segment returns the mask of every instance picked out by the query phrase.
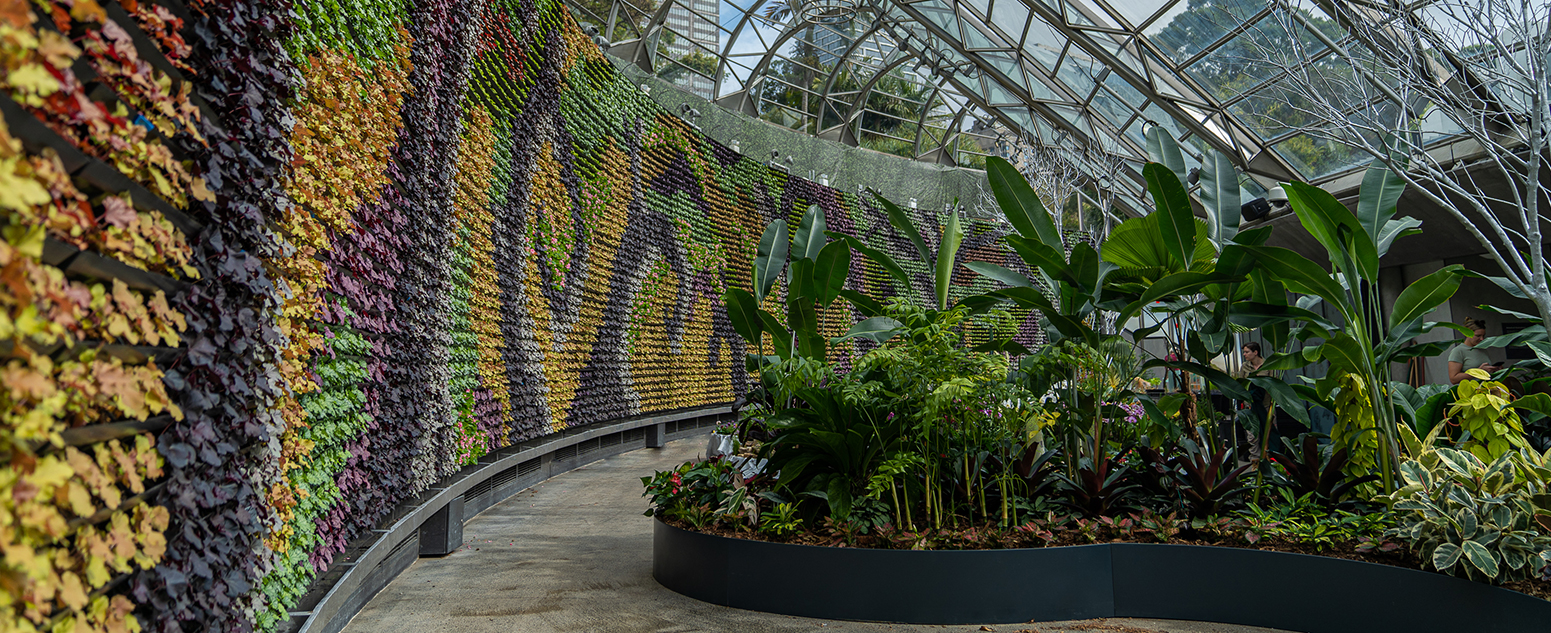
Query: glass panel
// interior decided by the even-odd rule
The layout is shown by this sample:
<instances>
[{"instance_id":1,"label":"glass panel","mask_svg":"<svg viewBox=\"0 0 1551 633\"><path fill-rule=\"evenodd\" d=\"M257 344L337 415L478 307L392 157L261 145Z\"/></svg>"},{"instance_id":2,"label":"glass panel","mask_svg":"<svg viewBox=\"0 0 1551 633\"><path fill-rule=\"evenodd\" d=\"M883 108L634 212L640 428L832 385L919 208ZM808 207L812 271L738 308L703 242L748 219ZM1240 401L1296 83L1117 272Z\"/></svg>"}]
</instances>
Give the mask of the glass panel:
<instances>
[{"instance_id":1,"label":"glass panel","mask_svg":"<svg viewBox=\"0 0 1551 633\"><path fill-rule=\"evenodd\" d=\"M1095 86L1094 75L1103 69L1097 61L1090 58L1082 51L1073 47L1055 75L1062 81L1081 99L1085 99L1092 91Z\"/></svg>"},{"instance_id":2,"label":"glass panel","mask_svg":"<svg viewBox=\"0 0 1551 633\"><path fill-rule=\"evenodd\" d=\"M1018 61L1012 55L1004 53L984 53L980 57L989 62L1012 81L1017 82L1021 81L1022 75Z\"/></svg>"},{"instance_id":3,"label":"glass panel","mask_svg":"<svg viewBox=\"0 0 1551 633\"><path fill-rule=\"evenodd\" d=\"M1031 68L1027 68L1025 77L1027 81L1026 85L1032 98L1043 100L1057 100L1055 92L1050 87L1046 85L1042 79L1043 74Z\"/></svg>"},{"instance_id":4,"label":"glass panel","mask_svg":"<svg viewBox=\"0 0 1551 633\"><path fill-rule=\"evenodd\" d=\"M1104 84L1122 101L1136 109L1142 108L1147 100L1145 96L1128 82L1112 72L1105 80Z\"/></svg>"},{"instance_id":5,"label":"glass panel","mask_svg":"<svg viewBox=\"0 0 1551 633\"><path fill-rule=\"evenodd\" d=\"M1109 121L1117 128L1123 125L1133 115L1133 111L1119 99L1106 90L1100 90L1094 97L1091 103L1091 110Z\"/></svg>"},{"instance_id":6,"label":"glass panel","mask_svg":"<svg viewBox=\"0 0 1551 633\"><path fill-rule=\"evenodd\" d=\"M1367 152L1354 150L1348 146L1332 141L1303 134L1289 139L1272 147L1276 152L1299 172L1305 180L1315 180L1333 173L1370 162L1373 158Z\"/></svg>"},{"instance_id":7,"label":"glass panel","mask_svg":"<svg viewBox=\"0 0 1551 633\"><path fill-rule=\"evenodd\" d=\"M915 6L931 21L936 24L954 37L958 37L957 21L952 11L948 9L923 3Z\"/></svg>"},{"instance_id":8,"label":"glass panel","mask_svg":"<svg viewBox=\"0 0 1551 633\"><path fill-rule=\"evenodd\" d=\"M967 49L1003 49L1008 48L1006 44L998 42L995 43L966 20L963 29L965 36L964 44Z\"/></svg>"},{"instance_id":9,"label":"glass panel","mask_svg":"<svg viewBox=\"0 0 1551 633\"><path fill-rule=\"evenodd\" d=\"M994 24L1004 32L1016 40L1029 21L1029 9L1019 0L997 0L992 7L991 18Z\"/></svg>"},{"instance_id":10,"label":"glass panel","mask_svg":"<svg viewBox=\"0 0 1551 633\"><path fill-rule=\"evenodd\" d=\"M992 105L1011 104L1017 104L1021 102L998 83L991 81L987 95L989 101Z\"/></svg>"},{"instance_id":11,"label":"glass panel","mask_svg":"<svg viewBox=\"0 0 1551 633\"><path fill-rule=\"evenodd\" d=\"M1176 62L1182 62L1205 49L1259 10L1264 4L1255 2L1181 2L1147 27L1143 32L1162 51Z\"/></svg>"},{"instance_id":12,"label":"glass panel","mask_svg":"<svg viewBox=\"0 0 1551 633\"><path fill-rule=\"evenodd\" d=\"M1461 133L1463 129L1441 109L1434 105L1429 105L1421 121L1421 129L1423 133L1423 145L1445 137Z\"/></svg>"},{"instance_id":13,"label":"glass panel","mask_svg":"<svg viewBox=\"0 0 1551 633\"><path fill-rule=\"evenodd\" d=\"M1056 32L1049 24L1037 18L1030 22L1023 48L1024 52L1037 61L1047 70L1054 68L1067 41L1065 37Z\"/></svg>"},{"instance_id":14,"label":"glass panel","mask_svg":"<svg viewBox=\"0 0 1551 633\"><path fill-rule=\"evenodd\" d=\"M1092 17L1084 13L1082 9L1068 0L1065 13L1067 23L1076 26L1087 26L1114 27L1115 25L1105 18L1101 11L1092 11Z\"/></svg>"},{"instance_id":15,"label":"glass panel","mask_svg":"<svg viewBox=\"0 0 1551 633\"><path fill-rule=\"evenodd\" d=\"M1111 0L1109 4L1117 14L1133 26L1141 25L1167 3L1169 0Z\"/></svg>"},{"instance_id":16,"label":"glass panel","mask_svg":"<svg viewBox=\"0 0 1551 633\"><path fill-rule=\"evenodd\" d=\"M1311 58L1327 48L1302 26L1291 32L1284 28L1285 24L1276 14L1265 17L1253 27L1230 40L1189 67L1188 72L1216 98L1226 100L1263 81L1268 73L1268 59L1291 65L1301 60L1291 60L1289 50L1296 50L1288 44L1295 32L1301 40L1299 45Z\"/></svg>"}]
</instances>

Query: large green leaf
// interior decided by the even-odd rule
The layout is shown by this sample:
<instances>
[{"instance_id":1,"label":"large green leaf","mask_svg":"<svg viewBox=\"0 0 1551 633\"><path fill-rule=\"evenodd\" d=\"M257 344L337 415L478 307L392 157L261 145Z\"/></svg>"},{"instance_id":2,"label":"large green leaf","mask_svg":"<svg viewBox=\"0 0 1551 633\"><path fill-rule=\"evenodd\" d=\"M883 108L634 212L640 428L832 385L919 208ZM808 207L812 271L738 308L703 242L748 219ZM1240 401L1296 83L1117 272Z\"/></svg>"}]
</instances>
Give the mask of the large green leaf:
<instances>
[{"instance_id":1,"label":"large green leaf","mask_svg":"<svg viewBox=\"0 0 1551 633\"><path fill-rule=\"evenodd\" d=\"M818 255L814 269L814 285L817 291L816 296L820 304L826 307L836 299L842 289L849 275L851 263L851 250L849 245L844 242L837 241L825 245Z\"/></svg>"},{"instance_id":2,"label":"large green leaf","mask_svg":"<svg viewBox=\"0 0 1551 633\"><path fill-rule=\"evenodd\" d=\"M1247 379L1253 384L1267 390L1276 405L1306 427L1313 428L1309 418L1306 402L1287 384L1281 380L1270 376L1252 376Z\"/></svg>"},{"instance_id":3,"label":"large green leaf","mask_svg":"<svg viewBox=\"0 0 1551 633\"><path fill-rule=\"evenodd\" d=\"M1544 415L1551 416L1551 397L1543 393L1533 393L1517 399L1512 402L1512 406L1516 409L1538 413Z\"/></svg>"},{"instance_id":4,"label":"large green leaf","mask_svg":"<svg viewBox=\"0 0 1551 633\"><path fill-rule=\"evenodd\" d=\"M816 259L826 242L824 235L826 230L826 225L823 212L818 205L811 205L802 219L797 231L793 236L793 247L791 255L792 259Z\"/></svg>"},{"instance_id":5,"label":"large green leaf","mask_svg":"<svg viewBox=\"0 0 1551 633\"><path fill-rule=\"evenodd\" d=\"M1479 570L1488 578L1495 578L1499 571L1499 564L1494 554L1483 545L1473 540L1463 540L1459 546L1469 564Z\"/></svg>"},{"instance_id":6,"label":"large green leaf","mask_svg":"<svg viewBox=\"0 0 1551 633\"><path fill-rule=\"evenodd\" d=\"M1251 400L1251 395L1239 382L1224 372L1208 365L1187 361L1172 361L1161 359L1152 359L1144 363L1143 368L1160 367L1181 370L1198 375L1213 383L1213 387L1220 389L1223 394L1235 399L1246 401Z\"/></svg>"},{"instance_id":7,"label":"large green leaf","mask_svg":"<svg viewBox=\"0 0 1551 633\"><path fill-rule=\"evenodd\" d=\"M1541 321L1542 317L1534 314L1526 313L1507 309L1487 304L1476 305L1477 308L1513 318L1535 322Z\"/></svg>"},{"instance_id":8,"label":"large green leaf","mask_svg":"<svg viewBox=\"0 0 1551 633\"><path fill-rule=\"evenodd\" d=\"M1186 181L1188 177L1183 155L1177 142L1169 133L1167 129L1157 124L1149 127L1145 133L1148 154L1150 162L1162 164L1174 174L1177 181L1182 183Z\"/></svg>"},{"instance_id":9,"label":"large green leaf","mask_svg":"<svg viewBox=\"0 0 1551 633\"><path fill-rule=\"evenodd\" d=\"M1389 327L1394 328L1413 320L1419 319L1452 297L1458 288L1465 271L1463 266L1456 264L1447 266L1414 282L1405 288L1396 299L1390 314Z\"/></svg>"},{"instance_id":10,"label":"large green leaf","mask_svg":"<svg viewBox=\"0 0 1551 633\"><path fill-rule=\"evenodd\" d=\"M825 359L824 338L818 331L818 324L814 300L806 297L788 301L788 321L797 339L799 354L805 357L820 360Z\"/></svg>"},{"instance_id":11,"label":"large green leaf","mask_svg":"<svg viewBox=\"0 0 1551 633\"><path fill-rule=\"evenodd\" d=\"M922 262L933 262L933 257L916 225L907 212L882 196L878 191L872 191L874 196L884 208L892 225L914 245Z\"/></svg>"},{"instance_id":12,"label":"large green leaf","mask_svg":"<svg viewBox=\"0 0 1551 633\"><path fill-rule=\"evenodd\" d=\"M1523 290L1511 280L1505 277L1487 276L1486 279L1492 282L1511 296L1520 299L1527 299L1528 297Z\"/></svg>"},{"instance_id":13,"label":"large green leaf","mask_svg":"<svg viewBox=\"0 0 1551 633\"><path fill-rule=\"evenodd\" d=\"M946 310L948 293L951 283L955 260L963 235L958 213L956 209L949 216L948 221L944 229L937 256L935 275L935 293L939 310Z\"/></svg>"},{"instance_id":14,"label":"large green leaf","mask_svg":"<svg viewBox=\"0 0 1551 633\"><path fill-rule=\"evenodd\" d=\"M1395 241L1403 237L1420 234L1422 221L1412 217L1401 217L1389 221L1381 229L1377 237L1376 251L1378 256L1382 258L1388 253Z\"/></svg>"},{"instance_id":15,"label":"large green leaf","mask_svg":"<svg viewBox=\"0 0 1551 633\"><path fill-rule=\"evenodd\" d=\"M973 315L985 314L990 310L1006 302L1005 298L989 294L981 294L967 296L956 302L954 307L964 307L968 309L968 314Z\"/></svg>"},{"instance_id":16,"label":"large green leaf","mask_svg":"<svg viewBox=\"0 0 1551 633\"><path fill-rule=\"evenodd\" d=\"M1346 304L1344 290L1340 284L1327 272L1317 264L1297 253L1285 248L1258 246L1241 246L1293 292L1316 296L1333 306L1341 306Z\"/></svg>"},{"instance_id":17,"label":"large green leaf","mask_svg":"<svg viewBox=\"0 0 1551 633\"><path fill-rule=\"evenodd\" d=\"M857 291L843 288L838 292L838 296L847 300L860 312L867 317L873 317L882 316L884 308L880 302Z\"/></svg>"},{"instance_id":18,"label":"large green leaf","mask_svg":"<svg viewBox=\"0 0 1551 633\"><path fill-rule=\"evenodd\" d=\"M1125 221L1114 229L1104 243L1102 250L1102 260L1115 264L1130 278L1154 280L1166 274L1186 269L1204 269L1217 254L1211 242L1209 226L1203 221L1196 221L1196 247L1189 267L1181 267L1173 258L1165 245L1159 225L1163 216L1159 214L1150 215Z\"/></svg>"},{"instance_id":19,"label":"large green leaf","mask_svg":"<svg viewBox=\"0 0 1551 633\"><path fill-rule=\"evenodd\" d=\"M1061 237L1049 212L1022 174L1007 161L1000 157L992 156L987 158L987 175L988 181L1003 213L1016 231L1025 238L1036 239L1047 246L1059 250L1063 249Z\"/></svg>"},{"instance_id":20,"label":"large green leaf","mask_svg":"<svg viewBox=\"0 0 1551 633\"><path fill-rule=\"evenodd\" d=\"M788 248L787 226L785 221L778 219L768 225L762 236L754 262L754 295L757 301L762 303L786 264Z\"/></svg>"},{"instance_id":21,"label":"large green leaf","mask_svg":"<svg viewBox=\"0 0 1551 633\"><path fill-rule=\"evenodd\" d=\"M1335 334L1318 348L1321 357L1330 363L1330 375L1348 372L1362 376L1366 375L1371 367L1363 347L1358 341L1348 334L1343 332Z\"/></svg>"},{"instance_id":22,"label":"large green leaf","mask_svg":"<svg viewBox=\"0 0 1551 633\"><path fill-rule=\"evenodd\" d=\"M789 359L792 355L792 346L791 333L777 320L775 316L764 310L760 309L757 314L763 325L763 329L771 335L777 356L783 359Z\"/></svg>"},{"instance_id":23,"label":"large green leaf","mask_svg":"<svg viewBox=\"0 0 1551 633\"><path fill-rule=\"evenodd\" d=\"M1293 353L1285 353L1272 355L1267 357L1261 368L1264 371L1277 371L1292 370L1301 368L1311 364L1311 360L1304 358L1301 354Z\"/></svg>"},{"instance_id":24,"label":"large green leaf","mask_svg":"<svg viewBox=\"0 0 1551 633\"><path fill-rule=\"evenodd\" d=\"M1356 216L1359 222L1370 236L1380 236L1384 228L1395 215L1397 201L1407 185L1400 176L1389 169L1383 161L1375 160L1367 168L1360 190Z\"/></svg>"},{"instance_id":25,"label":"large green leaf","mask_svg":"<svg viewBox=\"0 0 1551 633\"><path fill-rule=\"evenodd\" d=\"M1185 271L1168 275L1160 279L1123 309L1120 317L1122 322L1136 315L1144 307L1154 302L1190 294L1198 291L1206 286L1234 281L1234 278L1226 277L1211 273Z\"/></svg>"},{"instance_id":26,"label":"large green leaf","mask_svg":"<svg viewBox=\"0 0 1551 633\"><path fill-rule=\"evenodd\" d=\"M1529 340L1524 344L1533 351L1538 361L1544 366L1551 367L1551 342L1543 340Z\"/></svg>"},{"instance_id":27,"label":"large green leaf","mask_svg":"<svg viewBox=\"0 0 1551 633\"><path fill-rule=\"evenodd\" d=\"M787 296L789 300L801 298L816 298L818 291L815 282L815 260L804 258L792 260L789 265L787 284L788 292Z\"/></svg>"},{"instance_id":28,"label":"large green leaf","mask_svg":"<svg viewBox=\"0 0 1551 633\"><path fill-rule=\"evenodd\" d=\"M998 290L991 294L1004 296L1023 306L1037 309L1063 336L1092 343L1097 339L1093 331L1078 319L1060 312L1038 289L1029 287L1017 287Z\"/></svg>"},{"instance_id":29,"label":"large green leaf","mask_svg":"<svg viewBox=\"0 0 1551 633\"><path fill-rule=\"evenodd\" d=\"M1371 282L1377 279L1378 259L1375 239L1358 221L1356 216L1332 195L1322 189L1300 182L1290 182L1283 186L1293 210L1306 230L1326 249L1333 261L1339 261L1349 253L1357 269L1353 272ZM1350 238L1343 238L1342 226L1350 232Z\"/></svg>"},{"instance_id":30,"label":"large green leaf","mask_svg":"<svg viewBox=\"0 0 1551 633\"><path fill-rule=\"evenodd\" d=\"M1263 267L1257 267L1250 272L1251 286L1251 297L1257 303L1273 306L1287 306L1287 292L1284 284L1275 278ZM1289 341L1290 323L1283 321L1264 325L1262 331L1267 343L1274 349L1282 349ZM1233 252L1243 252L1236 245ZM1234 311L1230 307L1230 314ZM1310 314L1314 313L1304 310Z\"/></svg>"},{"instance_id":31,"label":"large green leaf","mask_svg":"<svg viewBox=\"0 0 1551 633\"><path fill-rule=\"evenodd\" d=\"M1021 274L1001 266L987 262L972 261L964 263L965 267L986 277L1012 287L1031 287L1032 283L1028 278Z\"/></svg>"},{"instance_id":32,"label":"large green leaf","mask_svg":"<svg viewBox=\"0 0 1551 633\"><path fill-rule=\"evenodd\" d=\"M1197 241L1196 221L1192 211L1188 195L1181 181L1162 164L1150 163L1144 167L1144 174L1156 208L1156 213L1162 214L1159 221L1159 230L1165 248L1182 270L1188 268L1193 258Z\"/></svg>"},{"instance_id":33,"label":"large green leaf","mask_svg":"<svg viewBox=\"0 0 1551 633\"><path fill-rule=\"evenodd\" d=\"M1081 290L1090 294L1095 294L1098 289L1100 255L1087 242L1078 242L1072 247L1069 264Z\"/></svg>"},{"instance_id":34,"label":"large green leaf","mask_svg":"<svg viewBox=\"0 0 1551 633\"><path fill-rule=\"evenodd\" d=\"M1237 235L1241 218L1241 197L1238 175L1231 159L1221 152L1211 151L1202 163L1199 180L1200 188L1199 194L1212 225L1212 239L1220 245L1232 241Z\"/></svg>"},{"instance_id":35,"label":"large green leaf","mask_svg":"<svg viewBox=\"0 0 1551 633\"><path fill-rule=\"evenodd\" d=\"M898 321L889 317L878 316L866 319L851 327L845 335L831 339L831 343L838 344L853 338L863 338L881 344L901 332L904 326Z\"/></svg>"},{"instance_id":36,"label":"large green leaf","mask_svg":"<svg viewBox=\"0 0 1551 633\"><path fill-rule=\"evenodd\" d=\"M829 232L825 234L834 239L844 242L854 250L861 253L882 267L903 286L907 289L913 288L910 276L889 255L867 245L855 237L835 232Z\"/></svg>"},{"instance_id":37,"label":"large green leaf","mask_svg":"<svg viewBox=\"0 0 1551 633\"><path fill-rule=\"evenodd\" d=\"M752 346L758 347L763 331L763 326L758 314L758 303L750 293L740 288L729 287L723 296L729 318L735 331Z\"/></svg>"},{"instance_id":38,"label":"large green leaf","mask_svg":"<svg viewBox=\"0 0 1551 633\"><path fill-rule=\"evenodd\" d=\"M1072 283L1076 283L1076 277L1066 261L1062 251L1048 246L1035 240L1009 234L1005 239L1028 265L1032 268L1038 269L1046 276L1054 280L1062 280Z\"/></svg>"}]
</instances>

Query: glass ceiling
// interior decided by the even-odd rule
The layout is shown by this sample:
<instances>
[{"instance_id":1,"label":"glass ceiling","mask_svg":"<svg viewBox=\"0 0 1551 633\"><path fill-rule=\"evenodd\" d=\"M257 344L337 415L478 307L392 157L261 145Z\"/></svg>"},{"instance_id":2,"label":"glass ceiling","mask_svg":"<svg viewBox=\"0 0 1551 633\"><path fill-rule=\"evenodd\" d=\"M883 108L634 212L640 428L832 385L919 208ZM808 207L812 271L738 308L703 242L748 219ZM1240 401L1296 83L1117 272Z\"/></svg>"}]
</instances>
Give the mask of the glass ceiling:
<instances>
[{"instance_id":1,"label":"glass ceiling","mask_svg":"<svg viewBox=\"0 0 1551 633\"><path fill-rule=\"evenodd\" d=\"M579 21L594 25L613 53L718 104L784 126L852 145L943 164L983 167L986 155L1017 156L1020 147L1054 148L1096 180L1103 178L1117 186L1117 203L1140 196L1146 127L1161 125L1186 148L1188 168L1199 164L1202 150L1221 150L1263 185L1282 180L1327 181L1361 165L1368 155L1310 134L1296 105L1302 96L1288 74L1351 78L1353 73L1331 47L1357 51L1349 32L1306 0L786 0L569 0ZM802 16L849 12L852 19L814 22ZM1381 99L1360 103L1359 109L1384 109L1392 105ZM1446 124L1423 123L1434 136L1451 132Z\"/></svg>"}]
</instances>

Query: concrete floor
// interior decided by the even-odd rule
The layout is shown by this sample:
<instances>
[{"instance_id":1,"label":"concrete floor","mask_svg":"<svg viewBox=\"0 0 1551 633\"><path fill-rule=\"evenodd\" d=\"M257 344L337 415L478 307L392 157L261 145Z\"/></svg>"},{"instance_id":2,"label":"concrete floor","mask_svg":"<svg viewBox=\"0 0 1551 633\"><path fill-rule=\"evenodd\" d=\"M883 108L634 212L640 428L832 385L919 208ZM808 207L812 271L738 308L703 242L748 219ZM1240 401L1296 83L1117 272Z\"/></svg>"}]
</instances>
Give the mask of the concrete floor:
<instances>
[{"instance_id":1,"label":"concrete floor","mask_svg":"<svg viewBox=\"0 0 1551 633\"><path fill-rule=\"evenodd\" d=\"M487 510L465 526L465 546L442 559L421 558L380 593L346 626L345 633L414 632L558 632L681 633L699 632L782 633L833 631L871 632L980 631L1058 633L1097 631L1124 633L1280 633L1272 629L1176 621L1121 619L972 626L916 626L818 620L732 609L693 600L659 586L651 576L651 520L641 514L647 509L639 478L695 457L706 447L703 437L672 442L666 449L644 449L611 457L559 476Z\"/></svg>"}]
</instances>

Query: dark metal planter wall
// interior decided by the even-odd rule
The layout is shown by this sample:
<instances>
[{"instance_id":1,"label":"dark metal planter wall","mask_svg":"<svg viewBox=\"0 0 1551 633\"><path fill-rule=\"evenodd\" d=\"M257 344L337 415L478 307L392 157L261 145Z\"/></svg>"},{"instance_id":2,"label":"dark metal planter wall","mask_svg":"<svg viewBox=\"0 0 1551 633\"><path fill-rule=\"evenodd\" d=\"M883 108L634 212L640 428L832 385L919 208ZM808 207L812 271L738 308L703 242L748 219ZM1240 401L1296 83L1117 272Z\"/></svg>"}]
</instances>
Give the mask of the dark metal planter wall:
<instances>
[{"instance_id":1,"label":"dark metal planter wall","mask_svg":"<svg viewBox=\"0 0 1551 633\"><path fill-rule=\"evenodd\" d=\"M692 598L736 608L816 618L928 624L976 624L1120 617L1175 619L1251 625L1312 633L1432 632L1519 633L1551 631L1551 603L1516 592L1433 573L1326 557L1230 548L1179 545L1109 544L1038 549L955 551L909 551L814 547L725 538L687 531L658 522L654 527L653 575L663 586Z\"/></svg>"}]
</instances>

